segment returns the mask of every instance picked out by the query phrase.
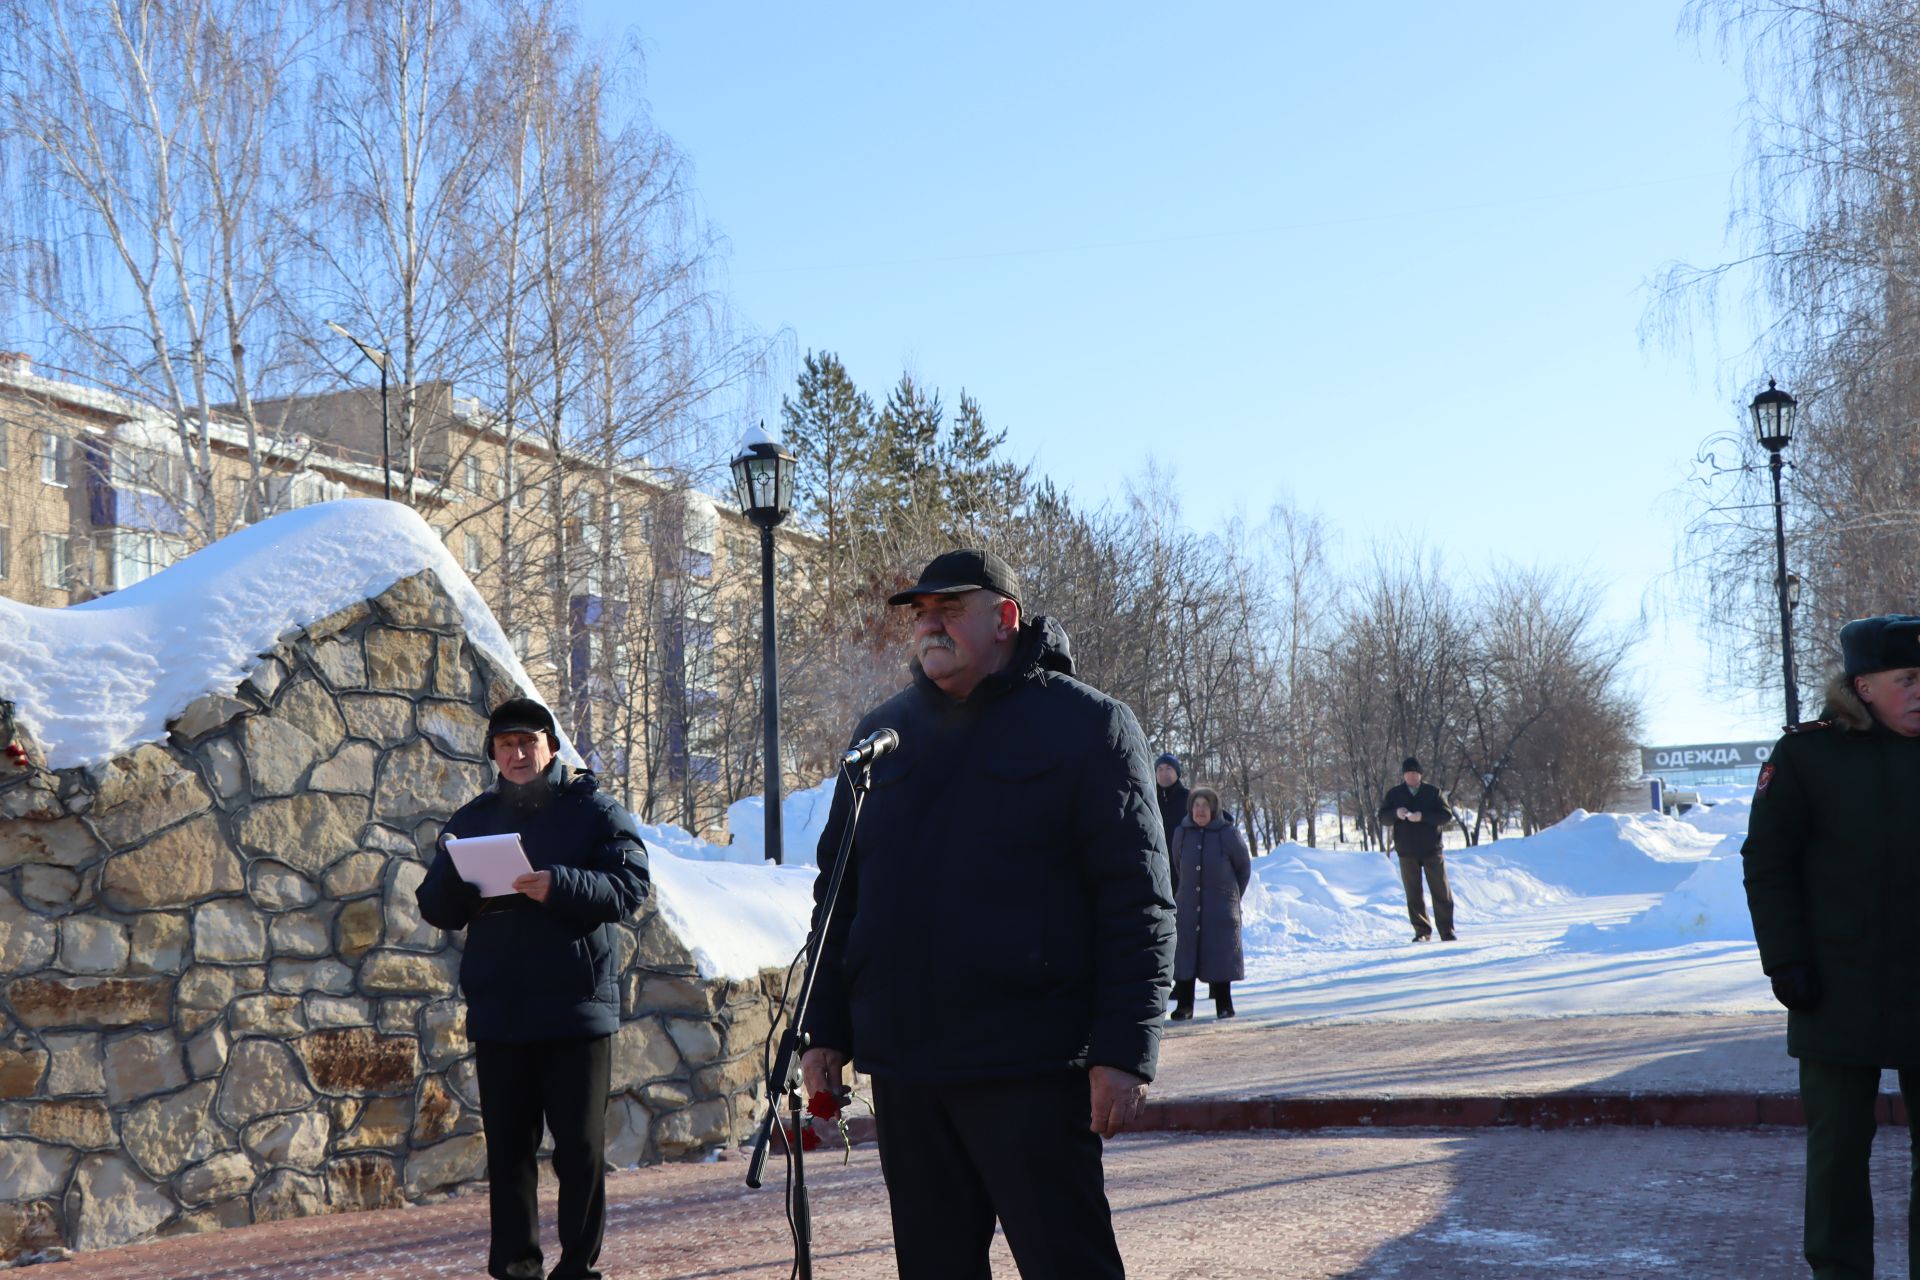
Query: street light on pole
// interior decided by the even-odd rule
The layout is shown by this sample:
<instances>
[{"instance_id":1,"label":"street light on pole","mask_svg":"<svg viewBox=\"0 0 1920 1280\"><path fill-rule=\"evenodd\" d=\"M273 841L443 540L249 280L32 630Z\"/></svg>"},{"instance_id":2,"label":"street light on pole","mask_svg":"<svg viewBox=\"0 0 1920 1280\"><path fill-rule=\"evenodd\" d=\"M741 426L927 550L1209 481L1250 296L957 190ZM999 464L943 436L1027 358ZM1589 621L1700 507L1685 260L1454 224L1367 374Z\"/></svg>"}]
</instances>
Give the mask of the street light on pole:
<instances>
[{"instance_id":1,"label":"street light on pole","mask_svg":"<svg viewBox=\"0 0 1920 1280\"><path fill-rule=\"evenodd\" d=\"M364 358L379 369L382 418L382 449L383 497L391 501L390 426L388 383L390 355L363 342L338 323L326 320L326 326L353 344Z\"/></svg>"},{"instance_id":2,"label":"street light on pole","mask_svg":"<svg viewBox=\"0 0 1920 1280\"><path fill-rule=\"evenodd\" d=\"M1799 723L1799 704L1792 645L1791 614L1797 602L1798 578L1790 578L1786 567L1782 486L1783 450L1792 442L1798 402L1770 378L1768 388L1756 395L1750 405L1756 440L1768 453L1772 480L1776 533L1776 581L1780 616L1783 674L1788 725Z\"/></svg>"},{"instance_id":3,"label":"street light on pole","mask_svg":"<svg viewBox=\"0 0 1920 1280\"><path fill-rule=\"evenodd\" d=\"M777 865L783 863L782 796L774 575L774 529L791 513L795 458L766 434L763 426L750 430L730 464L741 512L760 532L761 555L765 814L765 856Z\"/></svg>"}]
</instances>

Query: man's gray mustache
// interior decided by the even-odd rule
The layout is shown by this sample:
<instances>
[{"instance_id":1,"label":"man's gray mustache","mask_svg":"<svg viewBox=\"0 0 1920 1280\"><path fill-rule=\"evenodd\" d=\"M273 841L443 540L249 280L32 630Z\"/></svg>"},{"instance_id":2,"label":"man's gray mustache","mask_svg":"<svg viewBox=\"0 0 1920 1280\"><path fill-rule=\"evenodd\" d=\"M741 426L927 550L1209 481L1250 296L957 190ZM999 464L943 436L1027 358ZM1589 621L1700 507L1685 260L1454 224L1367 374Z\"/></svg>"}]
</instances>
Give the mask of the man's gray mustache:
<instances>
[{"instance_id":1,"label":"man's gray mustache","mask_svg":"<svg viewBox=\"0 0 1920 1280\"><path fill-rule=\"evenodd\" d=\"M954 644L950 637L943 635L929 637L922 642L918 651L922 657L933 649L938 648L953 652L955 648Z\"/></svg>"}]
</instances>

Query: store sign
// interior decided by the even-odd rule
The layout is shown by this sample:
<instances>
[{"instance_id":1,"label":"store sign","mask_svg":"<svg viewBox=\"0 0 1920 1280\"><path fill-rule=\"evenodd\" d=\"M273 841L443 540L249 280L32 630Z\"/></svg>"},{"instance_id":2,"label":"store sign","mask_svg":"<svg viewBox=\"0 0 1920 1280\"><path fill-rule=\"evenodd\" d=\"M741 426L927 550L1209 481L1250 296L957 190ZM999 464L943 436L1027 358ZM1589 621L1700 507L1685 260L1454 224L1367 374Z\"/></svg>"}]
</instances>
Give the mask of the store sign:
<instances>
[{"instance_id":1,"label":"store sign","mask_svg":"<svg viewBox=\"0 0 1920 1280\"><path fill-rule=\"evenodd\" d=\"M1641 749L1643 774L1689 770L1757 768L1766 762L1774 745L1769 742L1748 742L1692 745Z\"/></svg>"}]
</instances>

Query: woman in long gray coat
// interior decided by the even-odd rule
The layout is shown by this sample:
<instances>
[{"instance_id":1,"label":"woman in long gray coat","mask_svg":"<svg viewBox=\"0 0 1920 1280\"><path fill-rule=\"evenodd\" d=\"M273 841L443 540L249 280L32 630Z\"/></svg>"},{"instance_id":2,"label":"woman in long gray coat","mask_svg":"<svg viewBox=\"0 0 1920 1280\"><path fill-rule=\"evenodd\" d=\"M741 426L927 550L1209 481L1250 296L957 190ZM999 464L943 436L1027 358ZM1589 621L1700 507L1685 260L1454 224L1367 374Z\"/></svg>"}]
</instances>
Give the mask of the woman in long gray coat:
<instances>
[{"instance_id":1,"label":"woman in long gray coat","mask_svg":"<svg viewBox=\"0 0 1920 1280\"><path fill-rule=\"evenodd\" d=\"M1244 978L1240 901L1252 875L1249 848L1213 788L1197 787L1188 797L1188 815L1175 831L1171 853L1175 885L1177 931L1173 1020L1192 1018L1197 980L1207 982L1219 1019L1234 1016L1230 983Z\"/></svg>"}]
</instances>

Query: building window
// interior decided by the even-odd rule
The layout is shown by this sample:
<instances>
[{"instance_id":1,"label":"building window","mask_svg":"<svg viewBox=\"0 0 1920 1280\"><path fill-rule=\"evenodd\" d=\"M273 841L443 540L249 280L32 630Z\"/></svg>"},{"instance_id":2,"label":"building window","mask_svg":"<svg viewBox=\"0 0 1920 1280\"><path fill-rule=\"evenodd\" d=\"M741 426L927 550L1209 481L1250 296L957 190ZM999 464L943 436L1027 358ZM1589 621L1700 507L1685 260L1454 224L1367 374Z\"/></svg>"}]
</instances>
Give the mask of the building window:
<instances>
[{"instance_id":1,"label":"building window","mask_svg":"<svg viewBox=\"0 0 1920 1280\"><path fill-rule=\"evenodd\" d=\"M470 533L464 535L463 552L463 567L469 575L480 573L482 565L482 540L476 535Z\"/></svg>"},{"instance_id":2,"label":"building window","mask_svg":"<svg viewBox=\"0 0 1920 1280\"><path fill-rule=\"evenodd\" d=\"M64 487L70 483L71 457L71 441L53 432L41 432L39 451L41 466L41 477L44 483Z\"/></svg>"},{"instance_id":3,"label":"building window","mask_svg":"<svg viewBox=\"0 0 1920 1280\"><path fill-rule=\"evenodd\" d=\"M10 578L10 530L5 527L0 527L0 579Z\"/></svg>"},{"instance_id":4,"label":"building window","mask_svg":"<svg viewBox=\"0 0 1920 1280\"><path fill-rule=\"evenodd\" d=\"M0 423L0 470L5 470L9 468L9 444L10 428L4 423Z\"/></svg>"},{"instance_id":5,"label":"building window","mask_svg":"<svg viewBox=\"0 0 1920 1280\"><path fill-rule=\"evenodd\" d=\"M122 532L113 537L113 583L116 588L125 588L152 576L181 558L185 549L180 541L151 534Z\"/></svg>"},{"instance_id":6,"label":"building window","mask_svg":"<svg viewBox=\"0 0 1920 1280\"><path fill-rule=\"evenodd\" d=\"M147 449L121 444L114 448L112 458L113 479L116 486L145 490L183 504L189 499L189 471L182 457L164 449Z\"/></svg>"},{"instance_id":7,"label":"building window","mask_svg":"<svg viewBox=\"0 0 1920 1280\"><path fill-rule=\"evenodd\" d=\"M42 535L42 581L44 586L50 589L63 590L71 587L74 567L74 539L64 534L47 533Z\"/></svg>"},{"instance_id":8,"label":"building window","mask_svg":"<svg viewBox=\"0 0 1920 1280\"><path fill-rule=\"evenodd\" d=\"M481 494L483 479L479 458L468 456L462 460L462 487L470 494L477 497Z\"/></svg>"},{"instance_id":9,"label":"building window","mask_svg":"<svg viewBox=\"0 0 1920 1280\"><path fill-rule=\"evenodd\" d=\"M524 662L527 658L530 651L531 641L531 635L529 629L524 627L519 627L514 629L510 636L510 644L515 657Z\"/></svg>"}]
</instances>

